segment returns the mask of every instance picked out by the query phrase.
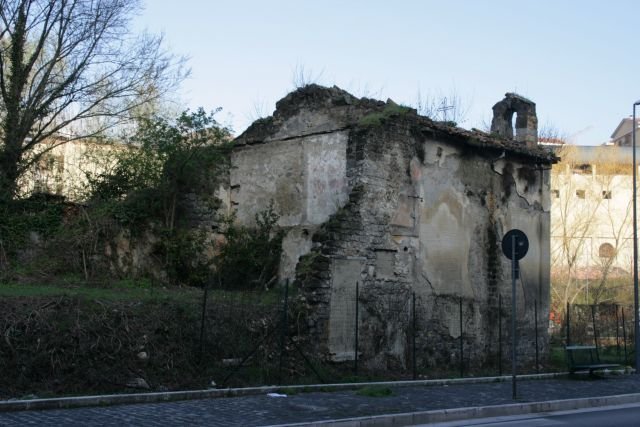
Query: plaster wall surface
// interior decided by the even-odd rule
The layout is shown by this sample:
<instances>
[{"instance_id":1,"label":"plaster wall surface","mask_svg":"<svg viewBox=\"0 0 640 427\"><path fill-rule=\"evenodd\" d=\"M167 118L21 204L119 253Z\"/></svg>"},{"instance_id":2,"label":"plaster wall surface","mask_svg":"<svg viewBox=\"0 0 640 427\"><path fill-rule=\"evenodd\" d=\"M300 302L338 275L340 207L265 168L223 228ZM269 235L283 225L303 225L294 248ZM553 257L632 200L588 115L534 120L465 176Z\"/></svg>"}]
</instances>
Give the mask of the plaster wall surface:
<instances>
[{"instance_id":1,"label":"plaster wall surface","mask_svg":"<svg viewBox=\"0 0 640 427\"><path fill-rule=\"evenodd\" d=\"M345 132L336 132L328 134L308 136L241 148L232 153L232 167L230 179L231 195L231 203L237 206L237 218L240 223L248 225L253 223L255 214L268 208L269 204L273 201L274 207L280 216L279 225L283 227L306 225L312 226L323 223L345 203L347 198L346 161L347 136Z\"/></svg>"},{"instance_id":2,"label":"plaster wall surface","mask_svg":"<svg viewBox=\"0 0 640 427\"><path fill-rule=\"evenodd\" d=\"M334 278L331 289L329 324L328 335L328 345L331 350L333 361L353 360L355 345L356 312L355 301L356 283L361 280L360 273L364 263L362 259L352 258L336 258L333 262L333 269L332 273Z\"/></svg>"},{"instance_id":3,"label":"plaster wall surface","mask_svg":"<svg viewBox=\"0 0 640 427\"><path fill-rule=\"evenodd\" d=\"M256 214L268 208L271 202L280 216L278 225L286 227L306 223L306 206L304 197L305 187L303 144L301 138L287 141L276 141L266 144L237 150L232 154L230 179L231 197L232 204L236 206L237 221L243 225L255 225L254 219Z\"/></svg>"},{"instance_id":4,"label":"plaster wall surface","mask_svg":"<svg viewBox=\"0 0 640 427\"><path fill-rule=\"evenodd\" d=\"M424 143L425 160L419 167L415 157L409 161L410 178L419 220L417 224L417 247L413 270L412 290L430 307L431 323L442 324L441 330L453 340L458 339L461 333L458 301L463 301L463 336L476 338L475 348L486 347L488 355L495 343L494 318L490 310L495 310L499 294L507 301L510 296L510 264L498 248L499 242L490 243L487 239L499 239L508 229L517 228L525 232L531 241L529 253L521 262L522 280L517 283L517 304L526 330L533 321L532 308L536 302L540 310L548 309L549 283L549 211L543 207L548 205L548 172L510 159L495 160L479 155L470 155L460 148L435 140L429 140ZM398 254L405 250L398 246Z\"/></svg>"},{"instance_id":5,"label":"plaster wall surface","mask_svg":"<svg viewBox=\"0 0 640 427\"><path fill-rule=\"evenodd\" d=\"M280 217L278 225L288 230L283 243L283 255L280 271L281 278L293 279L298 258L309 251L311 247L311 236L318 226L323 223L346 202L348 193L346 171L346 156L347 136L345 132L337 131L332 133L312 135L243 147L234 151L232 155L232 167L230 175L231 203L236 209L237 220L240 224L248 226L254 225L255 214L267 210L271 203Z\"/></svg>"}]
</instances>

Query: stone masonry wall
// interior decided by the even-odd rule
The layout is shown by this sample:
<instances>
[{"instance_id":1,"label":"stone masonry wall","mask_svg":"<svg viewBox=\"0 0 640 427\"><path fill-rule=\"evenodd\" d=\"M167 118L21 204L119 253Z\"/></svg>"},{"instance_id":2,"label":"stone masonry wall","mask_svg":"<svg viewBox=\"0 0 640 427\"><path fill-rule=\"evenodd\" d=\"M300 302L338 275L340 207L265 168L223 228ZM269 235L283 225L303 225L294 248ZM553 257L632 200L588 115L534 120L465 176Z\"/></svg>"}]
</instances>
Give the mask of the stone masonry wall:
<instances>
[{"instance_id":1,"label":"stone masonry wall","mask_svg":"<svg viewBox=\"0 0 640 427\"><path fill-rule=\"evenodd\" d=\"M445 137L422 133L411 116L398 116L391 123L380 126L355 128L351 131L347 151L347 170L351 191L348 203L312 238L318 246L298 264L298 277L305 290L312 315L309 324L324 352L337 361L353 359L355 316L355 282L359 281L359 349L362 362L375 369L407 367L410 357L411 296L415 291L417 303L417 363L429 366L446 366L457 361L459 354L459 305L461 300L464 320L463 331L466 364L485 365L497 359L497 295L503 295L504 342L509 342L507 322L510 311L510 267L499 249L499 238L510 228L522 228L532 240L531 253L521 262L525 286L518 289L521 359L528 363L533 359L533 301L537 299L540 314L548 311L548 233L548 172L537 166L529 166L510 156L491 161L502 153L475 151L448 142ZM539 330L542 355L546 349L546 327Z\"/></svg>"}]
</instances>

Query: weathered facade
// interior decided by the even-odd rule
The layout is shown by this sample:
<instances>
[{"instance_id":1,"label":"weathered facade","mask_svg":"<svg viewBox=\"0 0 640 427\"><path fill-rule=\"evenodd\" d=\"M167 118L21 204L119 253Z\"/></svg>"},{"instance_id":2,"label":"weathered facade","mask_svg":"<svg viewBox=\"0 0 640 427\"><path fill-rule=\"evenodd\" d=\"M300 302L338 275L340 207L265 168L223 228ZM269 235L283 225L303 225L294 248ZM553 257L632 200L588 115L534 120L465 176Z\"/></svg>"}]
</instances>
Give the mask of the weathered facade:
<instances>
[{"instance_id":1,"label":"weathered facade","mask_svg":"<svg viewBox=\"0 0 640 427\"><path fill-rule=\"evenodd\" d=\"M504 323L508 319L510 295L510 265L499 249L503 234L514 227L523 230L531 241L528 255L521 261L522 279L518 286L520 352L525 356L533 356L534 302L538 304L540 320L547 318L549 306L549 170L554 157L547 152L521 142L434 122L390 101L385 102L356 98L341 89L311 85L292 93L277 103L274 116L257 121L237 139L232 159L229 204L236 208L238 221L250 225L255 213L265 209L272 200L280 217L280 226L287 228L280 276L292 279L301 287L309 312L307 326L321 352L336 361L354 359L356 282L359 290L358 307L359 354L363 364L376 368L405 367L411 358L412 295L416 300L416 354L419 364L446 364L457 360L461 332L466 362L476 366L496 359L498 326L498 298L502 295ZM546 327L538 330L543 355L546 348ZM535 132L535 122L529 118L529 132ZM464 320L460 328L460 311Z\"/></svg>"},{"instance_id":2,"label":"weathered facade","mask_svg":"<svg viewBox=\"0 0 640 427\"><path fill-rule=\"evenodd\" d=\"M110 169L115 161L114 152L131 148L121 144L114 144L102 143L90 140L77 140L67 141L62 138L51 138L36 145L34 150L26 154L27 160L33 155L42 153L41 157L28 168L21 177L18 183L18 189L20 197L25 197L35 193L41 193L62 196L68 201L77 202L87 197L87 174L97 175Z\"/></svg>"}]
</instances>

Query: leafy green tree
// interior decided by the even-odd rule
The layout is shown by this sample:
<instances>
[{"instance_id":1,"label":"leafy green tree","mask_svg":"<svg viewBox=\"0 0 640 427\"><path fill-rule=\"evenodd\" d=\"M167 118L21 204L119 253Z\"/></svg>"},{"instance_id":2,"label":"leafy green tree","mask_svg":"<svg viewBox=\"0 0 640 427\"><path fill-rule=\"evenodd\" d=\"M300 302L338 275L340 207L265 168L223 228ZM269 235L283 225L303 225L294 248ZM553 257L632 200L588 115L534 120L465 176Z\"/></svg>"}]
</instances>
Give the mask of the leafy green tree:
<instances>
[{"instance_id":1,"label":"leafy green tree","mask_svg":"<svg viewBox=\"0 0 640 427\"><path fill-rule=\"evenodd\" d=\"M114 151L113 167L108 171L95 176L88 176L94 208L115 217L121 224L135 230L147 227L154 227L154 233L160 238L157 252L162 257L165 268L171 279L187 279L202 283L208 274L211 261L201 257L205 251L206 239L201 232L183 227L180 220L179 209L183 194L212 191L217 188L229 165L229 155L231 147L229 130L219 124L214 117L216 112L208 113L201 108L193 112L185 111L173 122L159 116L143 120L129 149Z\"/></svg>"},{"instance_id":2,"label":"leafy green tree","mask_svg":"<svg viewBox=\"0 0 640 427\"><path fill-rule=\"evenodd\" d=\"M150 213L159 211L165 227L172 230L175 226L178 204L180 195L206 186L211 187L228 166L228 156L231 147L229 130L218 123L214 117L219 110L208 113L201 108L193 112L185 111L173 122L161 117L154 117L142 120L138 131L131 141L130 147L114 152L113 168L96 176L88 175L93 199L105 200L126 200L141 197L141 193L151 193L154 203L143 207Z\"/></svg>"}]
</instances>

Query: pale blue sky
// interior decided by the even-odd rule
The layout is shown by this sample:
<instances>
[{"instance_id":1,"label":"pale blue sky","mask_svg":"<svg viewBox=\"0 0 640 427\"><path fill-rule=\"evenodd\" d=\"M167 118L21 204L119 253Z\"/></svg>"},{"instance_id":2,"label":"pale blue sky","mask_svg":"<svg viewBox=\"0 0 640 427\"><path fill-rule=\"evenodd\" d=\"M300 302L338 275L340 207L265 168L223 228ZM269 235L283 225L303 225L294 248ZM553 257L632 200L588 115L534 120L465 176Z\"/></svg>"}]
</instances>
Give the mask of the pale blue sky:
<instances>
[{"instance_id":1,"label":"pale blue sky","mask_svg":"<svg viewBox=\"0 0 640 427\"><path fill-rule=\"evenodd\" d=\"M640 0L581 1L540 0L519 2L506 0L394 1L264 1L146 0L146 6L136 24L153 32L163 32L168 46L174 53L188 55L192 74L181 89L184 107L224 108L219 119L229 122L238 134L250 123L256 108L271 115L276 101L293 89L292 76L298 65L319 78L320 84L341 86L357 95L367 91L381 99L390 98L399 103L414 104L418 92L447 95L454 89L470 107L464 127L482 127L482 122L491 120L491 107L508 91L515 91L537 102L538 117L541 123L551 122L579 144L593 145L606 141L621 119L631 114L631 105L640 95L640 54L634 44L639 34Z\"/></svg>"}]
</instances>

